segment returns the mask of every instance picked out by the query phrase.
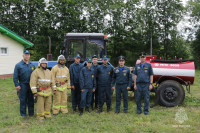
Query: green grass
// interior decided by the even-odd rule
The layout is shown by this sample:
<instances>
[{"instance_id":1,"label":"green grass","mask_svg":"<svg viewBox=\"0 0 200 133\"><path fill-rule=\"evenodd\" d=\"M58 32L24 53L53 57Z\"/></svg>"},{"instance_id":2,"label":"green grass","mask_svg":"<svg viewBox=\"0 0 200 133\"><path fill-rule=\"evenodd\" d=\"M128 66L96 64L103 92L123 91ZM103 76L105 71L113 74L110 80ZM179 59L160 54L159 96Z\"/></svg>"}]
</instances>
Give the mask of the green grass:
<instances>
[{"instance_id":1,"label":"green grass","mask_svg":"<svg viewBox=\"0 0 200 133\"><path fill-rule=\"evenodd\" d=\"M101 114L97 114L96 110L89 113L84 113L84 115L79 118L78 113L72 114L70 90L68 96L68 102L69 114L65 115L61 114L55 117L54 116L50 119L45 120L42 124L35 117L29 118L24 119L20 117L19 110L19 100L16 94L15 88L11 78L9 79L0 79L0 132L11 132L9 133L21 132L25 133L26 132L43 132L41 133L54 132L64 133L73 132L81 132L85 133L90 132L112 132L118 133L131 132L165 132L167 133L172 132L176 132L180 133L185 132L200 132L200 80L200 71L197 69L196 74L195 83L191 87L191 94L186 93L186 97L183 104L179 106L170 108L159 106L150 109L150 113L147 117L143 114L139 115L136 114L136 104L133 98L132 92L129 92L129 113L127 114L121 113L117 115L115 113L115 96L112 97L112 112L109 113L105 112L106 108L104 104L104 112ZM188 116L188 120L181 124L175 120L175 115L182 107ZM153 93L151 96L151 104L153 103L154 95ZM121 106L121 110L123 110L123 103Z\"/></svg>"}]
</instances>

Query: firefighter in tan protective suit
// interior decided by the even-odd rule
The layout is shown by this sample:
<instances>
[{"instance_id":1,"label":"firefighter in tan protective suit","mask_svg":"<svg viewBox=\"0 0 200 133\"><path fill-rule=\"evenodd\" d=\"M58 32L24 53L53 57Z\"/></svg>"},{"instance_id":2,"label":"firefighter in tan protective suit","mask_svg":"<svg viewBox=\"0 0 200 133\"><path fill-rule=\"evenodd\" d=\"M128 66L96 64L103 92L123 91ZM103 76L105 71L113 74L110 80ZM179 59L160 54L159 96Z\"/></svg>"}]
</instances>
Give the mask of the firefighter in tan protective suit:
<instances>
[{"instance_id":1,"label":"firefighter in tan protective suit","mask_svg":"<svg viewBox=\"0 0 200 133\"><path fill-rule=\"evenodd\" d=\"M50 109L51 111L52 95L52 89L57 87L55 85L54 83L53 83L51 71L47 69L47 65L48 63L46 59L44 58L42 58L39 60L38 67L31 75L30 84L32 92L35 95L33 96L37 96L37 105L36 110L38 119L41 121L43 121L44 118L50 118L51 116Z\"/></svg>"},{"instance_id":2,"label":"firefighter in tan protective suit","mask_svg":"<svg viewBox=\"0 0 200 133\"><path fill-rule=\"evenodd\" d=\"M70 78L69 69L65 66L66 60L64 56L62 55L61 54L58 58L58 63L52 69L52 73L53 79L56 85L56 88L53 89L54 94L53 97L53 115L57 115L59 112L60 111L65 114L68 113L67 104L67 90L71 88L70 83Z\"/></svg>"}]
</instances>

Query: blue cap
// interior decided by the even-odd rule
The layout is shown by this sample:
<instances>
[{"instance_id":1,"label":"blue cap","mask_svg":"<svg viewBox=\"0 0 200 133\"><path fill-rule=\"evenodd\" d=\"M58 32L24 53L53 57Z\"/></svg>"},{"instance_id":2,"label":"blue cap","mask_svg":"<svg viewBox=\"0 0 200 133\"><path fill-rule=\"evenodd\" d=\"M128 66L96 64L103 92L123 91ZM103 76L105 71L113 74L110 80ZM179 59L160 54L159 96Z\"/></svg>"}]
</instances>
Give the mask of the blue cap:
<instances>
[{"instance_id":1,"label":"blue cap","mask_svg":"<svg viewBox=\"0 0 200 133\"><path fill-rule=\"evenodd\" d=\"M97 55L93 55L92 59L93 58L98 58Z\"/></svg>"},{"instance_id":2,"label":"blue cap","mask_svg":"<svg viewBox=\"0 0 200 133\"><path fill-rule=\"evenodd\" d=\"M108 60L108 59L107 55L103 55L103 59L102 57L103 60Z\"/></svg>"},{"instance_id":3,"label":"blue cap","mask_svg":"<svg viewBox=\"0 0 200 133\"><path fill-rule=\"evenodd\" d=\"M125 57L123 56L119 56L118 59L121 60L125 60Z\"/></svg>"},{"instance_id":4,"label":"blue cap","mask_svg":"<svg viewBox=\"0 0 200 133\"><path fill-rule=\"evenodd\" d=\"M142 52L138 55L141 56L146 56L146 53L144 52Z\"/></svg>"},{"instance_id":5,"label":"blue cap","mask_svg":"<svg viewBox=\"0 0 200 133\"><path fill-rule=\"evenodd\" d=\"M30 51L28 50L24 50L24 54L30 54Z\"/></svg>"},{"instance_id":6,"label":"blue cap","mask_svg":"<svg viewBox=\"0 0 200 133\"><path fill-rule=\"evenodd\" d=\"M92 59L90 58L89 58L85 61L92 63Z\"/></svg>"},{"instance_id":7,"label":"blue cap","mask_svg":"<svg viewBox=\"0 0 200 133\"><path fill-rule=\"evenodd\" d=\"M75 58L81 58L80 55L81 54L75 54Z\"/></svg>"}]
</instances>

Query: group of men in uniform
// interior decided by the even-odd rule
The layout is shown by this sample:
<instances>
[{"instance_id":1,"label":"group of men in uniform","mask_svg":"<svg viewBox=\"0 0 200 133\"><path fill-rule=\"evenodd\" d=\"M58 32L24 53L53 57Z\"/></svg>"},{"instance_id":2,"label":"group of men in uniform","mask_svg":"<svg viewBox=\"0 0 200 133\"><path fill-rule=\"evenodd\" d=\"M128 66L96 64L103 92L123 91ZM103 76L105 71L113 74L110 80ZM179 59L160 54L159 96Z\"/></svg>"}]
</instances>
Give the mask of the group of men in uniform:
<instances>
[{"instance_id":1,"label":"group of men in uniform","mask_svg":"<svg viewBox=\"0 0 200 133\"><path fill-rule=\"evenodd\" d=\"M74 58L74 63L70 65L69 69L65 66L66 60L63 55L58 56L58 64L54 66L51 71L47 67L48 63L45 58L40 58L37 69L29 60L30 58L30 51L25 50L23 56L23 60L16 64L14 72L13 80L15 84L16 88L20 93L20 113L22 117L26 117L26 107L28 104L28 112L29 116L34 116L34 100L33 96L37 98L37 116L41 121L45 118L51 118L51 107L52 109L53 115L58 115L60 111L65 114L68 113L67 102L67 92L71 87L72 103L72 108L74 113L77 112L77 108L81 113L78 115L83 115L84 108L86 112L90 112L89 109L95 109L93 104L100 114L103 110L103 106L106 99L107 112L111 112L111 102L112 90L116 90L116 114L120 113L121 95L123 95L124 114L128 112L128 90L130 90L132 85L132 74L129 68L125 66L125 56L119 56L119 66L113 69L111 65L108 64L109 59L105 54L102 59L102 65L97 65L98 58L95 54L93 57L86 60L86 66L84 67L80 62L80 55L76 54ZM141 53L140 56L141 63L137 64L134 71L134 88L136 92L137 96L137 113L140 114L142 113L141 106L141 101L143 95L145 102L144 109L144 114L147 115L149 111L149 93L152 88L153 78L153 73L152 68L150 64L145 62L145 53ZM52 104L52 94L53 96L53 107Z\"/></svg>"}]
</instances>

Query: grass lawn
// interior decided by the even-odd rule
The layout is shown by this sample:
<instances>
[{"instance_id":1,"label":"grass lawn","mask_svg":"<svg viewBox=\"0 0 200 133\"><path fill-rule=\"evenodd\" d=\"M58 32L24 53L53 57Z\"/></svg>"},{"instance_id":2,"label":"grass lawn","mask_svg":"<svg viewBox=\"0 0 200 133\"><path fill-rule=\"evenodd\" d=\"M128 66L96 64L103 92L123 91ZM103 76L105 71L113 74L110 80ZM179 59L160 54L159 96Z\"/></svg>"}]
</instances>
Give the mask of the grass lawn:
<instances>
[{"instance_id":1,"label":"grass lawn","mask_svg":"<svg viewBox=\"0 0 200 133\"><path fill-rule=\"evenodd\" d=\"M186 97L183 104L180 106L169 108L158 106L151 108L148 117L143 114L139 115L136 114L136 104L133 98L132 92L129 92L129 113L124 115L122 105L121 103L121 113L117 115L115 113L115 96L112 97L112 112L108 113L107 114L105 104L104 107L104 113L98 114L96 110L89 113L84 113L84 116L79 117L78 113L73 114L71 106L71 93L69 90L68 97L68 104L69 112L67 115L61 114L58 115L46 120L42 123L37 120L36 117L22 119L20 116L19 111L19 100L16 94L15 88L11 78L7 79L0 79L0 133L5 132L9 132L13 133L17 132L40 132L44 133L51 132L61 132L65 133L72 132L80 132L84 133L89 132L110 132L114 133L137 132L164 132L168 133L172 132L176 132L180 133L185 132L189 132L200 133L200 71L197 69L196 74L195 83L191 87L191 94L186 93ZM182 110L178 118L182 118L184 116L188 119L181 123L175 118L176 114L181 111ZM153 103L154 93L151 96L151 104Z\"/></svg>"}]
</instances>

